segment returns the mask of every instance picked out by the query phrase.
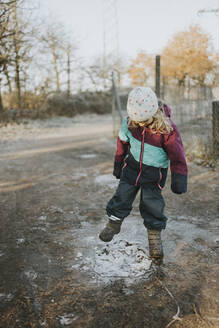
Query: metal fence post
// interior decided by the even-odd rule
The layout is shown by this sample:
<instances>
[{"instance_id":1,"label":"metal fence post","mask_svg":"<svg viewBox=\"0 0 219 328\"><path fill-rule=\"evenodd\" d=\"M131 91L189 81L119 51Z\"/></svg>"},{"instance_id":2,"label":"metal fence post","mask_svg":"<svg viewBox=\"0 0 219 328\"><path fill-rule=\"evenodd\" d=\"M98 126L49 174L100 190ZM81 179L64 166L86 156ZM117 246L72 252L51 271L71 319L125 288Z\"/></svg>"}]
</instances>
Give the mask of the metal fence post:
<instances>
[{"instance_id":1,"label":"metal fence post","mask_svg":"<svg viewBox=\"0 0 219 328\"><path fill-rule=\"evenodd\" d=\"M218 167L219 163L219 101L213 101L212 104L212 123L213 141L213 154L215 162L215 163Z\"/></svg>"},{"instance_id":2,"label":"metal fence post","mask_svg":"<svg viewBox=\"0 0 219 328\"><path fill-rule=\"evenodd\" d=\"M115 82L115 74L113 70L112 75L112 87L115 100L117 109L118 110L121 122L122 124L123 120L123 116L121 107L120 98L118 94L117 88Z\"/></svg>"}]
</instances>

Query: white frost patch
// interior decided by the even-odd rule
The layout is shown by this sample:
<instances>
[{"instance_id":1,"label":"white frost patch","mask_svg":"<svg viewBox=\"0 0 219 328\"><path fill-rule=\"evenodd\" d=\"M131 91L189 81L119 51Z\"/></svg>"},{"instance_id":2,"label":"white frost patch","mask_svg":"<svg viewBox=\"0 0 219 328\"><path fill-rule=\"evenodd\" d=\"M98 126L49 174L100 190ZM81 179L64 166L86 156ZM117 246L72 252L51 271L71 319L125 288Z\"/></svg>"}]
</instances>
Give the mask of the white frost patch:
<instances>
[{"instance_id":1,"label":"white frost patch","mask_svg":"<svg viewBox=\"0 0 219 328\"><path fill-rule=\"evenodd\" d=\"M81 158L84 159L91 159L97 157L97 155L95 154L83 154L78 156Z\"/></svg>"},{"instance_id":2,"label":"white frost patch","mask_svg":"<svg viewBox=\"0 0 219 328\"><path fill-rule=\"evenodd\" d=\"M124 240L120 240L113 243L108 244L102 249L95 248L96 251L93 259L85 258L84 266L82 266L82 270L88 271L92 270L94 272L99 276L101 280L107 283L113 279L111 278L124 278L135 279L145 274L150 268L151 262L146 255L144 250L140 248L138 244L130 243Z\"/></svg>"},{"instance_id":3,"label":"white frost patch","mask_svg":"<svg viewBox=\"0 0 219 328\"><path fill-rule=\"evenodd\" d=\"M32 280L35 280L37 277L37 273L34 271L27 271L23 273L25 274L25 275L28 279Z\"/></svg>"},{"instance_id":4,"label":"white frost patch","mask_svg":"<svg viewBox=\"0 0 219 328\"><path fill-rule=\"evenodd\" d=\"M72 179L78 181L76 180L81 180L79 179L83 178L87 177L88 174L84 172L79 172L76 174L72 175Z\"/></svg>"},{"instance_id":5,"label":"white frost patch","mask_svg":"<svg viewBox=\"0 0 219 328\"><path fill-rule=\"evenodd\" d=\"M115 188L118 184L118 180L116 180L116 178L111 175L113 174L104 174L106 175L102 175L95 177L94 182L97 184L105 185L109 187L110 188Z\"/></svg>"},{"instance_id":6,"label":"white frost patch","mask_svg":"<svg viewBox=\"0 0 219 328\"><path fill-rule=\"evenodd\" d=\"M45 221L47 218L48 217L43 215L38 218L38 219L42 221Z\"/></svg>"},{"instance_id":7,"label":"white frost patch","mask_svg":"<svg viewBox=\"0 0 219 328\"><path fill-rule=\"evenodd\" d=\"M64 214L64 211L60 208L55 206L51 206L49 209L51 213L57 213Z\"/></svg>"},{"instance_id":8,"label":"white frost patch","mask_svg":"<svg viewBox=\"0 0 219 328\"><path fill-rule=\"evenodd\" d=\"M72 314L66 314L62 316L59 316L60 324L63 325L70 325L73 321L77 319L79 317L77 317Z\"/></svg>"},{"instance_id":9,"label":"white frost patch","mask_svg":"<svg viewBox=\"0 0 219 328\"><path fill-rule=\"evenodd\" d=\"M1 303L3 301L11 301L12 300L14 296L10 293L9 294L1 293L0 294L0 299Z\"/></svg>"},{"instance_id":10,"label":"white frost patch","mask_svg":"<svg viewBox=\"0 0 219 328\"><path fill-rule=\"evenodd\" d=\"M25 241L25 239L24 238L20 238L16 240L16 241L18 245L24 243Z\"/></svg>"}]
</instances>

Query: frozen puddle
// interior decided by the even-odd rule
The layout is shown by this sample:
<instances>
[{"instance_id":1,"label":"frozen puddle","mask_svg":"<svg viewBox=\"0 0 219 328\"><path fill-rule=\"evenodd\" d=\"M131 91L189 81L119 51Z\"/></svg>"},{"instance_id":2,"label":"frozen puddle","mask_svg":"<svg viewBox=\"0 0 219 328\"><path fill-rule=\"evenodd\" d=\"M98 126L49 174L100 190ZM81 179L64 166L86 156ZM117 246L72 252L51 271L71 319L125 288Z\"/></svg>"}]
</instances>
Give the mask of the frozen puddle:
<instances>
[{"instance_id":1,"label":"frozen puddle","mask_svg":"<svg viewBox=\"0 0 219 328\"><path fill-rule=\"evenodd\" d=\"M82 159L91 159L97 157L97 155L95 154L83 154L78 156Z\"/></svg>"},{"instance_id":2,"label":"frozen puddle","mask_svg":"<svg viewBox=\"0 0 219 328\"><path fill-rule=\"evenodd\" d=\"M104 185L110 188L115 188L118 184L118 180L116 180L116 178L111 174L103 174L105 175L100 175L96 177L95 176L94 182L97 184L101 184L103 187Z\"/></svg>"},{"instance_id":3,"label":"frozen puddle","mask_svg":"<svg viewBox=\"0 0 219 328\"><path fill-rule=\"evenodd\" d=\"M95 251L94 258L86 258L81 267L82 270L86 271L90 271L94 273L100 281L107 283L113 280L120 278L128 278L135 281L137 277L144 276L150 268L151 262L146 255L145 251L138 244L134 243L130 243L124 240L119 240L106 245L102 248L95 247L94 249ZM78 253L77 257L81 259L81 253Z\"/></svg>"}]
</instances>

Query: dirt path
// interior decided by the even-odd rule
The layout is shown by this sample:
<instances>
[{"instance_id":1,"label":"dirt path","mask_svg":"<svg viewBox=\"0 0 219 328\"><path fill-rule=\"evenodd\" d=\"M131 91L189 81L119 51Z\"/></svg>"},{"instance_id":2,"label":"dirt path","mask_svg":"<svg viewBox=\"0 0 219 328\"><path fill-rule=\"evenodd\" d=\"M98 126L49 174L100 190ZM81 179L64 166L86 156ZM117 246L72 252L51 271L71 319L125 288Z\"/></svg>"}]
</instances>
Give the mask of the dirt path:
<instances>
[{"instance_id":1,"label":"dirt path","mask_svg":"<svg viewBox=\"0 0 219 328\"><path fill-rule=\"evenodd\" d=\"M165 259L160 276L153 274L148 270L150 263L147 258L148 249L146 233L138 212L138 196L135 202L132 214L124 223L121 234L112 242L107 245L98 240L98 234L105 222L105 206L119 182L111 176L115 143L112 139L111 120L107 117L99 120L94 119L90 125L69 119L64 126L57 121L55 126L50 129L38 126L34 133L31 123L22 135L17 133L15 138L9 127L2 137L0 161L1 178L0 183L1 238L0 251L0 327L52 327L97 328L188 327L219 327L218 310L219 306L218 273L218 220L219 216L218 197L218 172L189 163L190 175L189 192L181 197L171 193L168 180L164 193L166 201L166 212L169 218L167 229L163 233ZM181 320L172 321L179 307Z\"/></svg>"}]
</instances>

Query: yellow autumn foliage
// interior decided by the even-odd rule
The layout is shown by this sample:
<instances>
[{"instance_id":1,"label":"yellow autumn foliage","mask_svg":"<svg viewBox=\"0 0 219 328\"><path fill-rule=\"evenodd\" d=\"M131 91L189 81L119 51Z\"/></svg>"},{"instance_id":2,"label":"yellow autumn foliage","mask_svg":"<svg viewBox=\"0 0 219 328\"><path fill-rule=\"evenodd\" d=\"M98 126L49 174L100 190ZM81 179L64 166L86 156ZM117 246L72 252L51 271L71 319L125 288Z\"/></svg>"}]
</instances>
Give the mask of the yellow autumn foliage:
<instances>
[{"instance_id":1,"label":"yellow autumn foliage","mask_svg":"<svg viewBox=\"0 0 219 328\"><path fill-rule=\"evenodd\" d=\"M177 79L182 85L185 81L186 77L190 78L197 81L201 84L204 84L206 74L214 70L215 66L215 58L213 52L211 48L210 40L210 36L202 31L200 27L196 25L191 25L187 31L180 32L174 35L172 39L168 43L166 47L165 47L161 56L162 60L161 64L162 74L168 80L173 79Z\"/></svg>"},{"instance_id":2,"label":"yellow autumn foliage","mask_svg":"<svg viewBox=\"0 0 219 328\"><path fill-rule=\"evenodd\" d=\"M135 86L140 85L146 85L146 83L154 68L153 63L153 56L146 54L146 53L142 51L138 53L136 58L132 60L130 67L127 71L131 80L132 80L132 84Z\"/></svg>"}]
</instances>

